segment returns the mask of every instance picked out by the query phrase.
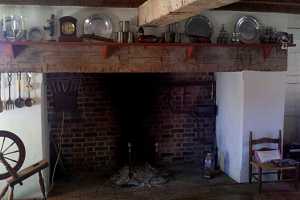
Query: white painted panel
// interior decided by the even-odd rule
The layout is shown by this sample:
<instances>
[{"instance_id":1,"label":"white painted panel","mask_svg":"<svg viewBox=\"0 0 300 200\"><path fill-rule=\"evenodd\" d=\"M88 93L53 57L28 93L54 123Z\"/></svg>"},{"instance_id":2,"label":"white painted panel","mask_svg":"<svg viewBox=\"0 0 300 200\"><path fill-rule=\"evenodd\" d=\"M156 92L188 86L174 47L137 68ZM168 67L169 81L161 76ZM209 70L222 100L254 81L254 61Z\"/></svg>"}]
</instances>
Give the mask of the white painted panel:
<instances>
[{"instance_id":1,"label":"white painted panel","mask_svg":"<svg viewBox=\"0 0 300 200\"><path fill-rule=\"evenodd\" d=\"M237 72L229 73L223 72L225 73L216 73L217 87L217 104L219 108L217 119L217 141L221 159L223 163L221 163L222 170L235 180L240 183L240 176L242 156L242 136L243 102L243 89L242 72Z\"/></svg>"}]
</instances>

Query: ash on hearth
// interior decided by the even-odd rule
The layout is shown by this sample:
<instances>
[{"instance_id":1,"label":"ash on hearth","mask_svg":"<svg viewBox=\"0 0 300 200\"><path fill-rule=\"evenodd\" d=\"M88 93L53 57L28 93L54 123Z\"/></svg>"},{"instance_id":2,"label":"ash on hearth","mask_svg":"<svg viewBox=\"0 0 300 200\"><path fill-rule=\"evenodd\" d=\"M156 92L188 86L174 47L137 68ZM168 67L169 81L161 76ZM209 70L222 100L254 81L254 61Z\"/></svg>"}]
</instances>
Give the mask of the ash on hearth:
<instances>
[{"instance_id":1,"label":"ash on hearth","mask_svg":"<svg viewBox=\"0 0 300 200\"><path fill-rule=\"evenodd\" d=\"M169 178L168 179L169 173L153 168L150 164L146 163L146 164L138 166L136 166L132 169L130 170L129 166L125 166L121 169L119 170L117 174L116 174L111 177L111 181L116 185L122 187L144 187L148 186L149 187L166 184L168 182Z\"/></svg>"}]
</instances>

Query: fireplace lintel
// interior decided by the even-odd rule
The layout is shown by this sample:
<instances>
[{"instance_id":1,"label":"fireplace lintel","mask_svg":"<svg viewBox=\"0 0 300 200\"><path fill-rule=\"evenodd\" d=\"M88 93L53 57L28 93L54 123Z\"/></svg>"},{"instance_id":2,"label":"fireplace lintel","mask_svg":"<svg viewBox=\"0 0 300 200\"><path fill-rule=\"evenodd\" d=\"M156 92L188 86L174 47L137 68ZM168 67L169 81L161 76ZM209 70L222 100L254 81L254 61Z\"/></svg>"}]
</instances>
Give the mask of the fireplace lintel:
<instances>
[{"instance_id":1,"label":"fireplace lintel","mask_svg":"<svg viewBox=\"0 0 300 200\"><path fill-rule=\"evenodd\" d=\"M0 72L35 72L52 73L65 72L96 73L133 72L210 72L242 71L246 70L261 71L287 71L287 51L281 49L279 45L267 44L250 44L252 45L238 44L221 45L215 44L163 44L159 43L155 44L146 44L138 43L130 44L78 42L73 42L69 43L63 42L1 42L2 49L0 52L1 61L0 66ZM268 49L268 53L266 56L266 49ZM15 51L21 48L21 51Z\"/></svg>"}]
</instances>

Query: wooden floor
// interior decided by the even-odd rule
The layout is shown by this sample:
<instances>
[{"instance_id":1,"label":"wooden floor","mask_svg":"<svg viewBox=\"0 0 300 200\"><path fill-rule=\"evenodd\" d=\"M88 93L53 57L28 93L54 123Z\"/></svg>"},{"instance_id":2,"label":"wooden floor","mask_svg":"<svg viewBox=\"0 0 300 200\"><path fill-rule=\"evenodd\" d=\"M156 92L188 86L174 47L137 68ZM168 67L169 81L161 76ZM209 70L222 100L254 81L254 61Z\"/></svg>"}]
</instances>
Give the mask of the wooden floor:
<instances>
[{"instance_id":1,"label":"wooden floor","mask_svg":"<svg viewBox=\"0 0 300 200\"><path fill-rule=\"evenodd\" d=\"M208 184L198 183L190 181L180 180L173 181L163 186L139 188L119 188L113 187L105 181L101 181L97 178L91 179L72 181L68 183L60 183L56 184L48 199L51 200L124 200L300 200L300 190L296 191L293 186L285 183L275 184L266 184L264 187L264 193L260 195L257 191L257 185L229 183L214 183L212 182Z\"/></svg>"}]
</instances>

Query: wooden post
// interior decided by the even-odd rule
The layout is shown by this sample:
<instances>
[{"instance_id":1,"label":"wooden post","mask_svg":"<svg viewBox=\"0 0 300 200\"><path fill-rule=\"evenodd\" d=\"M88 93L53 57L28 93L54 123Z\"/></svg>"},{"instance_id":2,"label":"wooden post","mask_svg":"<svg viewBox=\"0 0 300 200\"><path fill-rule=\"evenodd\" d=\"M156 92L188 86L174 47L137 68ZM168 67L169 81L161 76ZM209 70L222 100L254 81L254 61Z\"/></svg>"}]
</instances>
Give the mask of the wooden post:
<instances>
[{"instance_id":1,"label":"wooden post","mask_svg":"<svg viewBox=\"0 0 300 200\"><path fill-rule=\"evenodd\" d=\"M253 134L251 130L249 138L249 182L251 185L252 181L252 162L251 164L252 160L252 155L253 157L252 152L252 144Z\"/></svg>"},{"instance_id":2,"label":"wooden post","mask_svg":"<svg viewBox=\"0 0 300 200\"><path fill-rule=\"evenodd\" d=\"M263 192L262 191L262 169L263 168L259 167L259 193Z\"/></svg>"},{"instance_id":3,"label":"wooden post","mask_svg":"<svg viewBox=\"0 0 300 200\"><path fill-rule=\"evenodd\" d=\"M39 183L41 191L43 195L43 199L45 200L46 199L46 195L44 181L43 176L41 171L38 172L39 176Z\"/></svg>"},{"instance_id":4,"label":"wooden post","mask_svg":"<svg viewBox=\"0 0 300 200\"><path fill-rule=\"evenodd\" d=\"M9 186L8 183L3 189L0 194L0 199L3 199L8 190Z\"/></svg>"},{"instance_id":5,"label":"wooden post","mask_svg":"<svg viewBox=\"0 0 300 200\"><path fill-rule=\"evenodd\" d=\"M10 189L9 200L13 200L14 196L13 192L14 194L14 187L11 187Z\"/></svg>"},{"instance_id":6,"label":"wooden post","mask_svg":"<svg viewBox=\"0 0 300 200\"><path fill-rule=\"evenodd\" d=\"M283 145L282 136L282 132L283 131L279 130L279 134L278 138L279 142L278 145L278 149L280 153L281 159L283 159ZM279 181L281 180L282 170L278 170L277 175L278 181Z\"/></svg>"},{"instance_id":7,"label":"wooden post","mask_svg":"<svg viewBox=\"0 0 300 200\"><path fill-rule=\"evenodd\" d=\"M298 163L296 167L296 172L295 185L295 189L298 190L299 174L299 169L300 165Z\"/></svg>"},{"instance_id":8,"label":"wooden post","mask_svg":"<svg viewBox=\"0 0 300 200\"><path fill-rule=\"evenodd\" d=\"M278 148L280 152L281 156L281 160L283 157L282 153L283 154L282 148L283 149L282 143L283 145L282 138L282 132L283 131L279 130L279 136L278 140L279 138Z\"/></svg>"}]
</instances>

